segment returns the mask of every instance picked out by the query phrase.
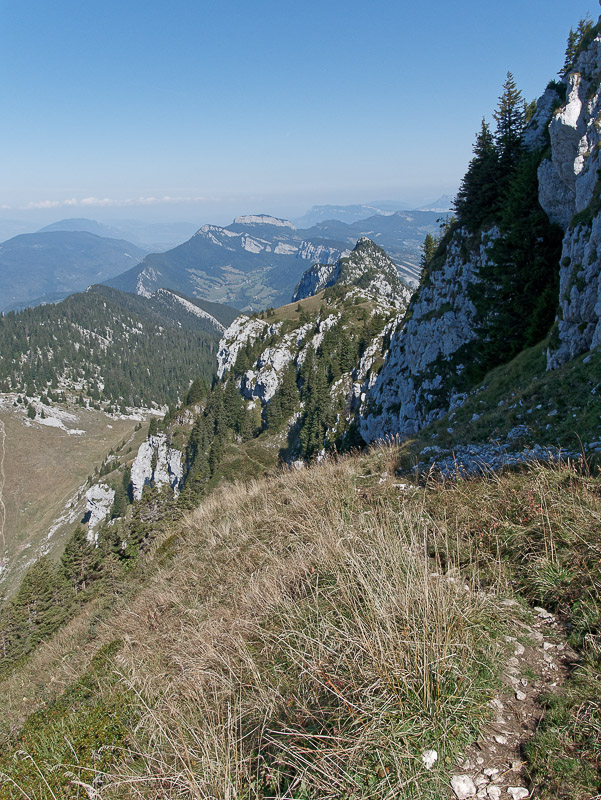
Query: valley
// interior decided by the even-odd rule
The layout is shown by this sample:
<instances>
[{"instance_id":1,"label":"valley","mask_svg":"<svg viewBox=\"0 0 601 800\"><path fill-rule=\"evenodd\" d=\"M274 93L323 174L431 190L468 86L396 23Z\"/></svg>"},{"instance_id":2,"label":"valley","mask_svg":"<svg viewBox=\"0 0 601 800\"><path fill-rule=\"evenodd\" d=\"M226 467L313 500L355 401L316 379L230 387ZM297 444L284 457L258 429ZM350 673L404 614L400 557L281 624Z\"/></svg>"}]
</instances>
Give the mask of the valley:
<instances>
[{"instance_id":1,"label":"valley","mask_svg":"<svg viewBox=\"0 0 601 800\"><path fill-rule=\"evenodd\" d=\"M125 448L137 449L144 435L136 429L141 418L114 418L97 411L71 406L36 422L28 419L24 412L13 409L14 396L3 395L0 399L0 419L3 435L2 486L3 514L0 592L4 597L11 596L20 582L25 571L40 555L51 554L55 559L61 554L64 544L86 512L85 491L96 467L103 463L111 451L125 441Z\"/></svg>"}]
</instances>

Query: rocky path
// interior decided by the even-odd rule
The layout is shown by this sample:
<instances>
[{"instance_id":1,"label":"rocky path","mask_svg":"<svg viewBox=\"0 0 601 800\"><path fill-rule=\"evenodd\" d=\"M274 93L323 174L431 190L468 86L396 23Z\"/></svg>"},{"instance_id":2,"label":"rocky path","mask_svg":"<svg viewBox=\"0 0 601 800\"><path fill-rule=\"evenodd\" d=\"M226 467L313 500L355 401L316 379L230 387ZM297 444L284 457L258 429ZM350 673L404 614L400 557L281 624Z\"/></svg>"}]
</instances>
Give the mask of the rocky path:
<instances>
[{"instance_id":1,"label":"rocky path","mask_svg":"<svg viewBox=\"0 0 601 800\"><path fill-rule=\"evenodd\" d=\"M494 717L483 732L479 740L467 749L451 782L449 797L458 800L476 798L482 800L524 800L531 797L522 759L523 747L533 735L542 716L542 710L538 702L541 693L559 691L578 655L567 645L565 632L556 617L542 608L535 608L533 621L526 621L518 612L519 605L511 599L501 602L511 619L505 641L508 652L507 666L503 675L504 690L490 702Z\"/></svg>"}]
</instances>

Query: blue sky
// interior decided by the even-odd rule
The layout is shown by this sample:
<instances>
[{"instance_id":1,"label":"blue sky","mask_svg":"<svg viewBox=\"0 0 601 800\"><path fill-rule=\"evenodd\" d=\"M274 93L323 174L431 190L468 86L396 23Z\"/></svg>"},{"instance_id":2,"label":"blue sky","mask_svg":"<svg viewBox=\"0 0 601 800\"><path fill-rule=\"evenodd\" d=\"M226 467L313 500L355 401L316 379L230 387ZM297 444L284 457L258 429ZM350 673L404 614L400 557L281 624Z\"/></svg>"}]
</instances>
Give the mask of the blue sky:
<instances>
[{"instance_id":1,"label":"blue sky","mask_svg":"<svg viewBox=\"0 0 601 800\"><path fill-rule=\"evenodd\" d=\"M568 29L589 12L596 22L600 7L591 0L507 0L503 3L382 0L275 1L141 0L0 0L0 61L3 75L0 144L4 159L0 199L1 215L55 219L70 216L152 218L226 222L235 213L262 212L293 216L314 204L393 199L419 204L455 190L471 156L471 146L482 117L491 118L508 69L528 100L537 97L562 66Z\"/></svg>"}]
</instances>

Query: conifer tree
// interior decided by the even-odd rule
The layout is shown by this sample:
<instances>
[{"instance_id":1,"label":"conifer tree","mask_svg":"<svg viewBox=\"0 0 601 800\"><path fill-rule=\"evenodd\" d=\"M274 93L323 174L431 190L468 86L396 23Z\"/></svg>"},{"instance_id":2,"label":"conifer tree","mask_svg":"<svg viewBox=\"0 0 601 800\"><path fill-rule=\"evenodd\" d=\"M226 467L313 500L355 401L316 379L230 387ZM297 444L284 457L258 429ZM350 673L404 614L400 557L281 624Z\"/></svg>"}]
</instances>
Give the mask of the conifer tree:
<instances>
[{"instance_id":1,"label":"conifer tree","mask_svg":"<svg viewBox=\"0 0 601 800\"><path fill-rule=\"evenodd\" d=\"M499 363L508 361L524 348L532 345L544 337L552 322L556 311L562 234L558 227L550 224L538 201L538 187L537 172L539 158L537 153L525 153L510 181L507 191L499 224L501 235L489 249L489 262L479 270L480 281L470 287L470 296L477 310L481 371L486 371Z\"/></svg>"},{"instance_id":2,"label":"conifer tree","mask_svg":"<svg viewBox=\"0 0 601 800\"><path fill-rule=\"evenodd\" d=\"M498 106L493 115L497 125L494 138L498 156L500 170L502 179L510 173L517 164L524 149L522 139L525 121L524 108L524 101L520 90L518 90L512 74L508 72Z\"/></svg>"},{"instance_id":3,"label":"conifer tree","mask_svg":"<svg viewBox=\"0 0 601 800\"><path fill-rule=\"evenodd\" d=\"M429 233L427 233L422 246L422 251L420 259L420 266L422 270L428 269L427 268L435 254L438 244L436 237Z\"/></svg>"},{"instance_id":4,"label":"conifer tree","mask_svg":"<svg viewBox=\"0 0 601 800\"><path fill-rule=\"evenodd\" d=\"M95 577L98 569L98 554L92 544L88 542L85 530L82 526L78 526L66 544L61 560L62 570L69 583L76 593L86 588L87 584Z\"/></svg>"},{"instance_id":5,"label":"conifer tree","mask_svg":"<svg viewBox=\"0 0 601 800\"><path fill-rule=\"evenodd\" d=\"M499 169L498 156L493 136L487 123L483 120L473 148L474 156L461 183L455 202L455 207L460 223L475 232L496 209L499 197L498 173Z\"/></svg>"}]
</instances>

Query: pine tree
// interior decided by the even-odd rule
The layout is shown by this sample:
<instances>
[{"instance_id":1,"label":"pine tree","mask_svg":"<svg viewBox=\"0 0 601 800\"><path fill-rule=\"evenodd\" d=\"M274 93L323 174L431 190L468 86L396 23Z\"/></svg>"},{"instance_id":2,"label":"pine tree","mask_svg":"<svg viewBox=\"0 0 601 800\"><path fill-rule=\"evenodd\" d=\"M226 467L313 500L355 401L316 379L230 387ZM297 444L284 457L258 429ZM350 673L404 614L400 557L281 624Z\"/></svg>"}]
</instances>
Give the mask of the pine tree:
<instances>
[{"instance_id":1,"label":"pine tree","mask_svg":"<svg viewBox=\"0 0 601 800\"><path fill-rule=\"evenodd\" d=\"M499 167L497 150L493 136L487 123L483 118L480 131L477 136L473 149L474 156L461 183L455 202L455 207L460 224L464 225L473 231L478 230L488 217L495 213L499 198Z\"/></svg>"},{"instance_id":2,"label":"pine tree","mask_svg":"<svg viewBox=\"0 0 601 800\"><path fill-rule=\"evenodd\" d=\"M82 526L78 526L66 544L61 560L62 570L69 583L76 593L86 588L87 584L96 577L98 568L98 555L93 545L88 542L85 530Z\"/></svg>"},{"instance_id":3,"label":"pine tree","mask_svg":"<svg viewBox=\"0 0 601 800\"><path fill-rule=\"evenodd\" d=\"M489 249L489 262L479 270L480 281L470 287L470 296L477 310L480 355L480 371L484 372L501 362L508 361L523 349L536 343L547 333L555 314L558 294L559 264L562 236L559 228L550 224L538 201L537 171L539 160L537 153L525 153L512 177L508 187L499 224L501 235Z\"/></svg>"},{"instance_id":4,"label":"pine tree","mask_svg":"<svg viewBox=\"0 0 601 800\"><path fill-rule=\"evenodd\" d=\"M512 74L508 72L498 106L494 113L494 118L497 125L494 138L497 151L501 175L501 179L510 174L517 164L524 149L522 139L525 121L524 108L524 101L520 90L518 90Z\"/></svg>"},{"instance_id":5,"label":"pine tree","mask_svg":"<svg viewBox=\"0 0 601 800\"><path fill-rule=\"evenodd\" d=\"M427 268L435 254L438 244L437 238L428 232L422 245L422 251L420 261L420 266L422 270L428 269Z\"/></svg>"}]
</instances>

